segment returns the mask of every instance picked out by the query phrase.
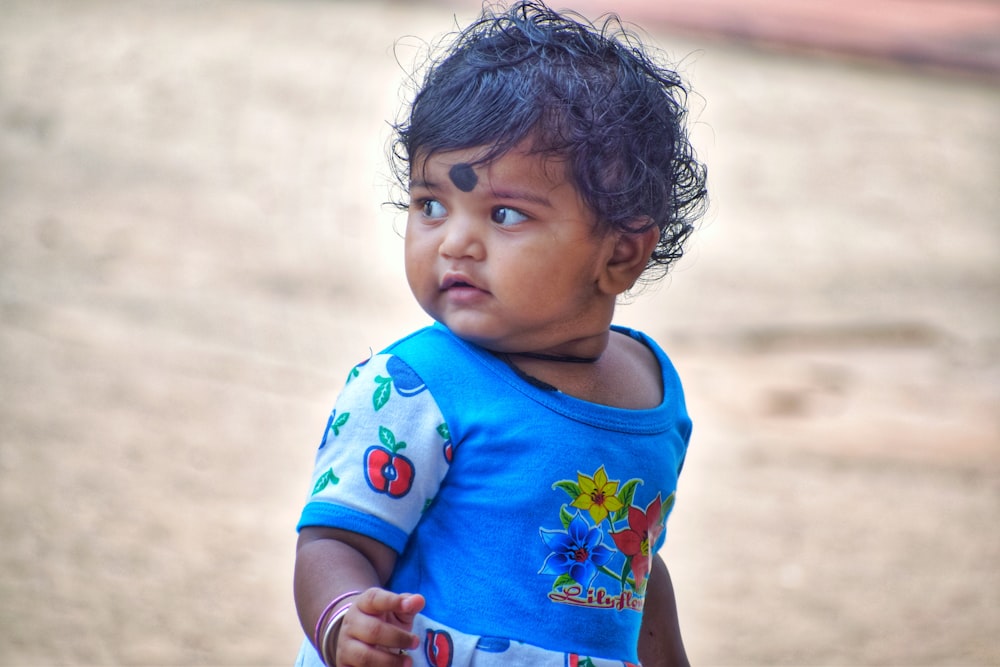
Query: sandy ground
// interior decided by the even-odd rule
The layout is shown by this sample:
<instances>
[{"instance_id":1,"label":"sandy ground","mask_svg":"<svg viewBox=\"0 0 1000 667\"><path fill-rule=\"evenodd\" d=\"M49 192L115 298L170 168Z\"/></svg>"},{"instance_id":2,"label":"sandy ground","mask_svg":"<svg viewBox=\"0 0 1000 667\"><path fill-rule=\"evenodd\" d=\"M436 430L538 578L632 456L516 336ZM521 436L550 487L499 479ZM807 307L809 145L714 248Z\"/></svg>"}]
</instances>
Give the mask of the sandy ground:
<instances>
[{"instance_id":1,"label":"sandy ground","mask_svg":"<svg viewBox=\"0 0 1000 667\"><path fill-rule=\"evenodd\" d=\"M390 47L400 35L434 36L452 22L446 8L377 2L94 2L5 0L0 30L0 665L288 665L300 640L290 593L295 524L324 420L350 364L424 321L405 289L387 196L383 150L401 76ZM866 64L772 54L651 30L655 41L680 62L701 96L693 99L694 138L711 168L713 207L687 257L664 285L621 309L619 320L654 333L672 354L686 381L696 432L665 552L675 579L689 652L698 665L1000 665L1000 150L1000 90L986 81ZM414 59L412 38L398 49L404 64Z\"/></svg>"}]
</instances>

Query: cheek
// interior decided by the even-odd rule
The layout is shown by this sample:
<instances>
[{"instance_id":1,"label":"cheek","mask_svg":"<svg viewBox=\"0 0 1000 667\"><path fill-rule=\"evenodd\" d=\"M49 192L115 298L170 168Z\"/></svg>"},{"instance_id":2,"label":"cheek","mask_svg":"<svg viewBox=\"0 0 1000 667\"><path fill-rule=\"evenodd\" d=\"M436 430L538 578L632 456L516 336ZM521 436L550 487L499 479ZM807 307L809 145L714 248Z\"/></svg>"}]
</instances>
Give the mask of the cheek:
<instances>
[{"instance_id":1,"label":"cheek","mask_svg":"<svg viewBox=\"0 0 1000 667\"><path fill-rule=\"evenodd\" d=\"M504 259L504 264L515 268L510 271L519 281L530 282L535 290L542 292L562 292L579 288L593 281L595 263L593 258L576 255L567 256L565 252L555 251L559 243L571 243L564 240L557 240L542 246L515 248ZM499 260L498 253L494 253L493 260Z\"/></svg>"},{"instance_id":2,"label":"cheek","mask_svg":"<svg viewBox=\"0 0 1000 667\"><path fill-rule=\"evenodd\" d=\"M422 272L419 265L416 254L411 243L407 242L404 247L404 267L406 278L412 289L416 286L419 277Z\"/></svg>"},{"instance_id":3,"label":"cheek","mask_svg":"<svg viewBox=\"0 0 1000 667\"><path fill-rule=\"evenodd\" d=\"M428 235L424 234L414 233L414 230L408 227L404 240L404 265L406 277L412 289L416 291L422 283L426 282L432 267L435 253Z\"/></svg>"}]
</instances>

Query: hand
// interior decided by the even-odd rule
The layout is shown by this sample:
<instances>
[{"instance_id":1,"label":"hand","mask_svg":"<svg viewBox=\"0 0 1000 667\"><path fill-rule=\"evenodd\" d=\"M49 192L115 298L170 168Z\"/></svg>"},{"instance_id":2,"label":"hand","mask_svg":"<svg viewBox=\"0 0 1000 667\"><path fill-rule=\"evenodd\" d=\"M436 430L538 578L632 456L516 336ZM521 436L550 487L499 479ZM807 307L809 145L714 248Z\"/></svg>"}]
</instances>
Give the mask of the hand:
<instances>
[{"instance_id":1,"label":"hand","mask_svg":"<svg viewBox=\"0 0 1000 667\"><path fill-rule=\"evenodd\" d=\"M411 632L415 615L423 609L425 601L421 595L404 593L398 594L379 588L370 588L355 599L351 607L343 618L337 635L335 663L337 667L409 667L414 662L404 651L419 648L419 639Z\"/></svg>"}]
</instances>

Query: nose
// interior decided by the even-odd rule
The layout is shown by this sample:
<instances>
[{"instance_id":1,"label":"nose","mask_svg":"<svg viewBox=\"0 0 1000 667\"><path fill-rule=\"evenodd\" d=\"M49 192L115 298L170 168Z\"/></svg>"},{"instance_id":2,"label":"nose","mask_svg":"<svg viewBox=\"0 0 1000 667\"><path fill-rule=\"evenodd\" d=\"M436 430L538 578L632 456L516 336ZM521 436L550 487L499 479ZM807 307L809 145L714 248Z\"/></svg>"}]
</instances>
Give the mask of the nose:
<instances>
[{"instance_id":1,"label":"nose","mask_svg":"<svg viewBox=\"0 0 1000 667\"><path fill-rule=\"evenodd\" d=\"M452 214L442 225L443 236L439 248L440 256L450 259L482 259L485 254L485 247L481 227L473 217L468 215L456 215Z\"/></svg>"}]
</instances>

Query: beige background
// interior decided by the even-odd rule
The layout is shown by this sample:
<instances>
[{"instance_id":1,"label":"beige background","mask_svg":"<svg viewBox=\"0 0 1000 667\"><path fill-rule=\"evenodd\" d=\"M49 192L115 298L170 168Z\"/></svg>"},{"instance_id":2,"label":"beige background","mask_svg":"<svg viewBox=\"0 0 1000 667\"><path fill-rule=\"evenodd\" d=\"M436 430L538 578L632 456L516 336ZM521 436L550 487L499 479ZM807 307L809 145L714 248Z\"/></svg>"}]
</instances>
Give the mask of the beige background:
<instances>
[{"instance_id":1,"label":"beige background","mask_svg":"<svg viewBox=\"0 0 1000 667\"><path fill-rule=\"evenodd\" d=\"M0 26L0 665L288 665L300 641L290 593L295 524L324 421L350 364L425 321L409 298L399 266L398 217L388 208L383 151L402 78L391 45L405 34L433 37L452 23L452 12L440 6L379 2L94 2L6 0ZM662 286L621 309L619 321L647 329L670 351L685 380L696 430L665 553L675 578L688 650L699 665L995 665L1000 663L1000 417L1000 187L1000 93L994 82L864 62L781 55L653 28L652 39L678 61L700 95L691 100L694 138L711 169L712 208L685 260ZM416 39L402 40L397 58L411 63Z\"/></svg>"}]
</instances>

